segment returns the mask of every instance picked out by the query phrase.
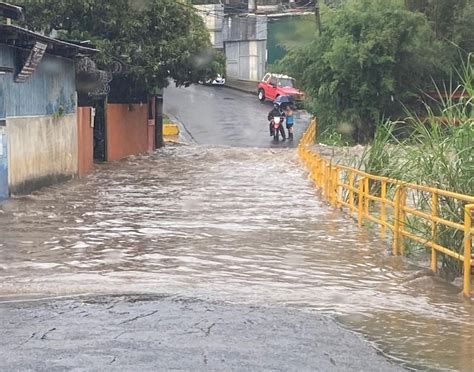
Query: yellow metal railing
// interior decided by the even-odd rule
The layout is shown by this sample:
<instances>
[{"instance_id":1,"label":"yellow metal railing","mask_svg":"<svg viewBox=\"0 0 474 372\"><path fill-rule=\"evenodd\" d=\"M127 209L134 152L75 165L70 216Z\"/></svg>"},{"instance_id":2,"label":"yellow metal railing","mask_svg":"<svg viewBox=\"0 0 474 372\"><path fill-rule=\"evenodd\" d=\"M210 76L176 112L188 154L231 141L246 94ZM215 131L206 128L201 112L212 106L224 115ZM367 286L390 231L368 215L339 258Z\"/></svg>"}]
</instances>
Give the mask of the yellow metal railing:
<instances>
[{"instance_id":1,"label":"yellow metal railing","mask_svg":"<svg viewBox=\"0 0 474 372\"><path fill-rule=\"evenodd\" d=\"M404 254L407 239L422 245L431 251L431 270L435 273L438 269L438 253L444 254L463 263L464 287L463 291L465 296L470 297L471 273L473 264L472 249L474 230L472 223L472 214L474 210L474 197L425 186L403 182L399 180L373 175L351 167L335 164L309 148L315 142L317 126L317 121L313 120L299 143L298 153L316 186L321 189L323 195L333 206L346 209L351 215L357 217L360 227L365 220L379 225L382 239L386 239L391 234L393 255ZM443 246L439 238L441 229L448 230L452 234L464 234L464 247L452 247ZM455 212L450 219L440 216L440 202L453 204ZM431 232L427 237L426 226ZM423 225L425 229L416 227Z\"/></svg>"}]
</instances>

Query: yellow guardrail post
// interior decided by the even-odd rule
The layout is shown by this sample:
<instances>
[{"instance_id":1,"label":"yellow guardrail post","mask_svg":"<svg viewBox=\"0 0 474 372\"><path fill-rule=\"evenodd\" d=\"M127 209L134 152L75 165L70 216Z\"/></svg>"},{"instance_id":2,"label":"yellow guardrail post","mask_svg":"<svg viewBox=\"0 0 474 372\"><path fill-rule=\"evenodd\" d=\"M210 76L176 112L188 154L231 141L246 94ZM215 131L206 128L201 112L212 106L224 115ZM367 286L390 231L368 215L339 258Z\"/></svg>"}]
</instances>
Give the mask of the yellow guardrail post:
<instances>
[{"instance_id":1,"label":"yellow guardrail post","mask_svg":"<svg viewBox=\"0 0 474 372\"><path fill-rule=\"evenodd\" d=\"M381 228L381 238L384 240L386 236L386 206L387 188L387 184L386 180L383 180L381 186L381 200L382 198L381 206L381 219L382 223Z\"/></svg>"},{"instance_id":2,"label":"yellow guardrail post","mask_svg":"<svg viewBox=\"0 0 474 372\"><path fill-rule=\"evenodd\" d=\"M333 206L336 206L336 198L337 200L336 193L336 172L337 168L331 165L331 185L330 189L331 195L331 202Z\"/></svg>"},{"instance_id":3,"label":"yellow guardrail post","mask_svg":"<svg viewBox=\"0 0 474 372\"><path fill-rule=\"evenodd\" d=\"M329 190L330 174L330 166L329 164L325 164L324 167L325 171L324 188L324 194L327 199L330 200Z\"/></svg>"},{"instance_id":4,"label":"yellow guardrail post","mask_svg":"<svg viewBox=\"0 0 474 372\"><path fill-rule=\"evenodd\" d=\"M317 178L318 179L317 184L319 188L323 188L324 176L324 172L323 163L321 157L318 157L317 162L318 171Z\"/></svg>"},{"instance_id":5,"label":"yellow guardrail post","mask_svg":"<svg viewBox=\"0 0 474 372\"><path fill-rule=\"evenodd\" d=\"M438 217L438 201L439 203L438 194L434 192L432 194L432 203L431 207L432 211L432 218L433 216L432 223L432 242L437 243L437 223L434 218ZM438 269L438 252L435 248L431 248L431 268L432 272L436 273Z\"/></svg>"},{"instance_id":6,"label":"yellow guardrail post","mask_svg":"<svg viewBox=\"0 0 474 372\"><path fill-rule=\"evenodd\" d=\"M472 210L474 210L474 204L465 206L464 229L464 284L463 292L466 297L470 297L471 275L472 258L471 254L472 240Z\"/></svg>"},{"instance_id":7,"label":"yellow guardrail post","mask_svg":"<svg viewBox=\"0 0 474 372\"><path fill-rule=\"evenodd\" d=\"M360 178L359 180L358 195L358 221L359 227L361 227L363 222L364 202L364 198L365 198L364 194L365 182L365 178Z\"/></svg>"},{"instance_id":8,"label":"yellow guardrail post","mask_svg":"<svg viewBox=\"0 0 474 372\"><path fill-rule=\"evenodd\" d=\"M367 176L364 180L364 194L365 198L364 211L366 217L368 217L370 215L369 210L369 205L370 199L366 196L370 196L370 181L368 177Z\"/></svg>"},{"instance_id":9,"label":"yellow guardrail post","mask_svg":"<svg viewBox=\"0 0 474 372\"><path fill-rule=\"evenodd\" d=\"M349 171L349 204L350 212L353 213L354 211L354 173L351 171Z\"/></svg>"},{"instance_id":10,"label":"yellow guardrail post","mask_svg":"<svg viewBox=\"0 0 474 372\"><path fill-rule=\"evenodd\" d=\"M400 206L399 213L400 211L399 220L399 227L400 231L399 238L399 250L402 255L404 255L405 251L405 237L403 233L405 229L406 223L406 214L405 210L407 197L407 191L405 187L402 187L401 190L400 198L399 203L400 201Z\"/></svg>"},{"instance_id":11,"label":"yellow guardrail post","mask_svg":"<svg viewBox=\"0 0 474 372\"><path fill-rule=\"evenodd\" d=\"M324 182L324 169L325 171L323 159L321 156L318 160L319 174L319 179L318 186L321 188L323 188Z\"/></svg>"},{"instance_id":12,"label":"yellow guardrail post","mask_svg":"<svg viewBox=\"0 0 474 372\"><path fill-rule=\"evenodd\" d=\"M401 203L400 203L402 187L400 185L396 186L394 204L395 204L394 219L393 240L392 244L393 250L393 255L396 256L399 254L400 227L400 215Z\"/></svg>"},{"instance_id":13,"label":"yellow guardrail post","mask_svg":"<svg viewBox=\"0 0 474 372\"><path fill-rule=\"evenodd\" d=\"M330 183L329 187L330 199L331 204L334 206L334 168L330 163Z\"/></svg>"},{"instance_id":14,"label":"yellow guardrail post","mask_svg":"<svg viewBox=\"0 0 474 372\"><path fill-rule=\"evenodd\" d=\"M331 191L332 185L332 167L330 163L329 162L326 166L327 168L326 193L326 197L330 204L332 204L332 195Z\"/></svg>"},{"instance_id":15,"label":"yellow guardrail post","mask_svg":"<svg viewBox=\"0 0 474 372\"><path fill-rule=\"evenodd\" d=\"M341 206L342 194L340 191L339 183L340 179L340 169L337 167L335 167L335 203L337 208L340 208Z\"/></svg>"}]
</instances>

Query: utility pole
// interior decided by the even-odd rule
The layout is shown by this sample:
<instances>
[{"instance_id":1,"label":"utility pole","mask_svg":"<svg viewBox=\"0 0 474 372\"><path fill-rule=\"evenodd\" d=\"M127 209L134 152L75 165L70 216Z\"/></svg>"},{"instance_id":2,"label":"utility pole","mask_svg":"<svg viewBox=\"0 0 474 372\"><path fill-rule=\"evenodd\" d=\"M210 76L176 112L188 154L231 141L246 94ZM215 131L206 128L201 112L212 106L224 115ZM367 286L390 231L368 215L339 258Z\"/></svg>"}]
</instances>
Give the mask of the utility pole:
<instances>
[{"instance_id":1,"label":"utility pole","mask_svg":"<svg viewBox=\"0 0 474 372\"><path fill-rule=\"evenodd\" d=\"M320 7L319 0L315 0L315 15L317 28L318 28L319 35L320 37L322 33L321 28L321 22Z\"/></svg>"}]
</instances>

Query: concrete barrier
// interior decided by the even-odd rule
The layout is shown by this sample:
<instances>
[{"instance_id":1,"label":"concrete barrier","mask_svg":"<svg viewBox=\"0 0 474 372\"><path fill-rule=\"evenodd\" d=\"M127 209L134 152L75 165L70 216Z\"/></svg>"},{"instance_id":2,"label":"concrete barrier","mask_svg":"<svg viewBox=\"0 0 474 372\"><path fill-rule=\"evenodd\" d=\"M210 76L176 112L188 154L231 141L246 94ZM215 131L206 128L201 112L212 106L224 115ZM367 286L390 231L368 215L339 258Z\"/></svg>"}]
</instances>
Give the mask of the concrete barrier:
<instances>
[{"instance_id":1,"label":"concrete barrier","mask_svg":"<svg viewBox=\"0 0 474 372\"><path fill-rule=\"evenodd\" d=\"M8 142L8 161L9 187L12 194L25 194L45 186L60 182L73 177L77 174L78 166L77 148L78 144L76 114L70 114L57 118L50 116L46 116L14 118L7 118L6 123Z\"/></svg>"},{"instance_id":2,"label":"concrete barrier","mask_svg":"<svg viewBox=\"0 0 474 372\"><path fill-rule=\"evenodd\" d=\"M163 124L163 136L167 137L170 136L178 136L180 132L179 129L178 125L170 123L166 123L168 124Z\"/></svg>"}]
</instances>

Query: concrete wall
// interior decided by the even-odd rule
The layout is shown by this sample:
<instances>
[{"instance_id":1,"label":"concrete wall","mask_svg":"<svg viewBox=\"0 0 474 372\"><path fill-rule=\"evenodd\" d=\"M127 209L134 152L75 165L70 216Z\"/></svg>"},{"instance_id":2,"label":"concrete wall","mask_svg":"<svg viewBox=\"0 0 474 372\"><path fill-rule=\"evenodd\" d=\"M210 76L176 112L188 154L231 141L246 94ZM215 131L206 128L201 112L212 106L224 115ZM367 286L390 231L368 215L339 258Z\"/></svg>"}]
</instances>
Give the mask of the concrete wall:
<instances>
[{"instance_id":1,"label":"concrete wall","mask_svg":"<svg viewBox=\"0 0 474 372\"><path fill-rule=\"evenodd\" d=\"M108 104L107 107L107 160L111 161L121 159L128 156L147 152L148 148L148 109L147 105Z\"/></svg>"},{"instance_id":2,"label":"concrete wall","mask_svg":"<svg viewBox=\"0 0 474 372\"><path fill-rule=\"evenodd\" d=\"M78 165L77 150L77 125L75 113L57 118L49 116L44 116L17 118L7 118L6 123L8 142L9 187L12 194L21 194L28 193L41 187L53 184L70 178L77 174Z\"/></svg>"},{"instance_id":3,"label":"concrete wall","mask_svg":"<svg viewBox=\"0 0 474 372\"><path fill-rule=\"evenodd\" d=\"M77 117L77 127L78 149L78 175L81 176L85 175L93 169L93 161L94 163L93 154L93 111L91 107L82 107L78 108Z\"/></svg>"}]
</instances>

